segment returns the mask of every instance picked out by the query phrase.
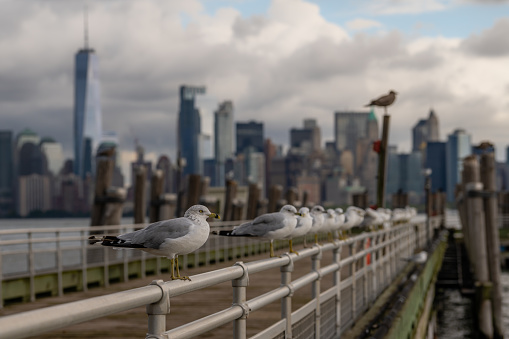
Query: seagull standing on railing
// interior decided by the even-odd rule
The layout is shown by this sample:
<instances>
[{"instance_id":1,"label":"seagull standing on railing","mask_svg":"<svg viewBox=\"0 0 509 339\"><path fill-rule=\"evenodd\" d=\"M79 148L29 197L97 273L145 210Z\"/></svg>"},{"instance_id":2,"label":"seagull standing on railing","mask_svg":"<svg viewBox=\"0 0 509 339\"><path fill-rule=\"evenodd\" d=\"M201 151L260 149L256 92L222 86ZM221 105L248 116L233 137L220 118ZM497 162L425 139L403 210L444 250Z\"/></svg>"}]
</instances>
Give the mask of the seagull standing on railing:
<instances>
[{"instance_id":1,"label":"seagull standing on railing","mask_svg":"<svg viewBox=\"0 0 509 339\"><path fill-rule=\"evenodd\" d=\"M305 207L301 207L299 210L300 216L297 216L297 223L296 227L289 237L289 245L290 253L294 253L298 255L298 252L294 251L293 248L292 239L297 237L304 236L309 232L312 226L313 219L311 217L309 208ZM304 238L304 247L306 247L306 238Z\"/></svg>"},{"instance_id":2,"label":"seagull standing on railing","mask_svg":"<svg viewBox=\"0 0 509 339\"><path fill-rule=\"evenodd\" d=\"M190 280L188 276L181 277L179 272L178 255L188 254L198 249L207 241L210 231L210 226L206 220L209 217L220 219L219 215L210 212L208 208L202 205L194 205L186 211L184 217L161 221L153 223L142 229L117 236L103 236L101 239L94 236L89 237L89 244L99 243L104 246L110 246L116 248L135 248L159 256L163 256L169 258L171 263L171 280ZM175 266L177 274L175 277Z\"/></svg>"},{"instance_id":3,"label":"seagull standing on railing","mask_svg":"<svg viewBox=\"0 0 509 339\"><path fill-rule=\"evenodd\" d=\"M213 232L213 234L224 236L241 236L263 238L270 240L270 257L274 257L273 242L274 239L284 239L290 236L297 224L297 220L296 216L300 215L294 206L290 205L284 205L279 212L269 213L258 216L253 220L236 227L230 231L225 231Z\"/></svg>"},{"instance_id":4,"label":"seagull standing on railing","mask_svg":"<svg viewBox=\"0 0 509 339\"><path fill-rule=\"evenodd\" d=\"M315 244L318 244L318 233L321 232L323 227L325 218L325 214L327 213L323 207L319 205L315 205L311 210L311 215L313 220L312 227L310 231L310 233L314 234Z\"/></svg>"},{"instance_id":5,"label":"seagull standing on railing","mask_svg":"<svg viewBox=\"0 0 509 339\"><path fill-rule=\"evenodd\" d=\"M341 228L341 235L343 240L346 239L346 231L351 231L351 229L355 227L360 225L363 222L365 214L366 214L365 210L360 208L356 206L349 206L344 214L345 216L345 221L342 227Z\"/></svg>"}]
</instances>

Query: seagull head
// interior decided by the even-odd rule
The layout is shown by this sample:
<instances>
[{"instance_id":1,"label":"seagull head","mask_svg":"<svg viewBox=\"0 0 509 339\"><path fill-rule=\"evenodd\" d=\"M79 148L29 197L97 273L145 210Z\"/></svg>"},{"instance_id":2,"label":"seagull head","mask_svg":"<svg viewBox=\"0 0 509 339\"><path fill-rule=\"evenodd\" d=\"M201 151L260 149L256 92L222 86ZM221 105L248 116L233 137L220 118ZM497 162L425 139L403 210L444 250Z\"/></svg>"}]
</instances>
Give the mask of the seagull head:
<instances>
[{"instance_id":1,"label":"seagull head","mask_svg":"<svg viewBox=\"0 0 509 339\"><path fill-rule=\"evenodd\" d=\"M210 217L218 219L220 219L220 217L218 214L210 212L210 211L206 206L200 205L194 205L189 208L185 213L184 217L188 217L192 215L204 217L205 219Z\"/></svg>"},{"instance_id":2,"label":"seagull head","mask_svg":"<svg viewBox=\"0 0 509 339\"><path fill-rule=\"evenodd\" d=\"M396 91L392 90L390 90L389 94L394 94L394 95L398 94Z\"/></svg>"},{"instance_id":3,"label":"seagull head","mask_svg":"<svg viewBox=\"0 0 509 339\"><path fill-rule=\"evenodd\" d=\"M285 205L281 208L280 212L283 213L288 213L294 215L300 215L300 214L297 210L293 205Z\"/></svg>"},{"instance_id":4,"label":"seagull head","mask_svg":"<svg viewBox=\"0 0 509 339\"><path fill-rule=\"evenodd\" d=\"M300 213L302 217L305 217L309 215L309 208L305 207L301 207L299 210L299 214Z\"/></svg>"}]
</instances>

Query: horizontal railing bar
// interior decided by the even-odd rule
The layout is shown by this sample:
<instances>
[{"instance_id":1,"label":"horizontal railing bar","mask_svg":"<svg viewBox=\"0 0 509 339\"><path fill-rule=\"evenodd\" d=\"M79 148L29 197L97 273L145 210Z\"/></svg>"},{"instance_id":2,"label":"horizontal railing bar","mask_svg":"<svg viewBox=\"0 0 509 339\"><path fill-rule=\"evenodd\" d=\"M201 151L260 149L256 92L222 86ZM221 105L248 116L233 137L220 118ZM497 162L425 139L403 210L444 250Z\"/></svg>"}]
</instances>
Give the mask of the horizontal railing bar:
<instances>
[{"instance_id":1,"label":"horizontal railing bar","mask_svg":"<svg viewBox=\"0 0 509 339\"><path fill-rule=\"evenodd\" d=\"M269 327L265 329L251 337L249 338L252 339L259 339L274 338L276 337L285 331L286 327L286 319L282 319L277 322Z\"/></svg>"},{"instance_id":2,"label":"horizontal railing bar","mask_svg":"<svg viewBox=\"0 0 509 339\"><path fill-rule=\"evenodd\" d=\"M162 285L163 289L168 290L170 297L176 296L191 292L205 287L209 287L218 284L242 277L243 273L242 267L233 265L233 266L196 275L190 277L192 281L187 281L175 280L166 282Z\"/></svg>"},{"instance_id":3,"label":"horizontal railing bar","mask_svg":"<svg viewBox=\"0 0 509 339\"><path fill-rule=\"evenodd\" d=\"M162 298L162 290L157 286L147 286L143 287L92 298L21 313L0 317L0 338L10 339L15 338L22 338L57 329L67 326L91 320L134 308L157 302Z\"/></svg>"},{"instance_id":4,"label":"horizontal railing bar","mask_svg":"<svg viewBox=\"0 0 509 339\"><path fill-rule=\"evenodd\" d=\"M186 324L174 329L164 332L163 335L167 338L175 339L182 338L188 338L200 335L213 329L239 318L243 315L243 308L237 305L234 305L228 309L224 310L218 312L194 321Z\"/></svg>"},{"instance_id":5,"label":"horizontal railing bar","mask_svg":"<svg viewBox=\"0 0 509 339\"><path fill-rule=\"evenodd\" d=\"M264 306L269 305L269 304L289 295L291 290L286 286L282 286L264 294L247 301L247 304L251 312L258 310Z\"/></svg>"},{"instance_id":6,"label":"horizontal railing bar","mask_svg":"<svg viewBox=\"0 0 509 339\"><path fill-rule=\"evenodd\" d=\"M292 285L295 290L298 290L312 282L319 279L319 273L314 271L313 271L293 281L292 280Z\"/></svg>"}]
</instances>

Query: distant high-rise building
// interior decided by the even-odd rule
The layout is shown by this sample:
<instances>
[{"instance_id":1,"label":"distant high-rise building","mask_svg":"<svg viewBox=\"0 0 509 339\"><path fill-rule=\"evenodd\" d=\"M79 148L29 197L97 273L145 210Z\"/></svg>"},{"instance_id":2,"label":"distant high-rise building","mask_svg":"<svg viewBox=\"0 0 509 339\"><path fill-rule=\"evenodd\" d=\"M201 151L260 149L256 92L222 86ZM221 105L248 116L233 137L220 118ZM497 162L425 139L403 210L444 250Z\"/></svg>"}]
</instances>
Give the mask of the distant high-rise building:
<instances>
[{"instance_id":1,"label":"distant high-rise building","mask_svg":"<svg viewBox=\"0 0 509 339\"><path fill-rule=\"evenodd\" d=\"M34 174L47 175L47 160L45 155L41 152L41 148L39 147L40 137L34 132L28 129L25 129L18 134L16 144L16 168L17 166L16 175L23 176Z\"/></svg>"},{"instance_id":2,"label":"distant high-rise building","mask_svg":"<svg viewBox=\"0 0 509 339\"><path fill-rule=\"evenodd\" d=\"M0 167L0 216L14 213L13 212L13 193L14 187L13 183L14 179L14 165L13 142L13 135L12 131L4 130L0 130L0 152L1 156Z\"/></svg>"},{"instance_id":3,"label":"distant high-rise building","mask_svg":"<svg viewBox=\"0 0 509 339\"><path fill-rule=\"evenodd\" d=\"M348 149L355 153L357 141L358 139L366 137L368 132L368 125L367 123L371 112L335 112L335 121L334 128L336 148L339 152Z\"/></svg>"},{"instance_id":4,"label":"distant high-rise building","mask_svg":"<svg viewBox=\"0 0 509 339\"><path fill-rule=\"evenodd\" d=\"M242 122L236 122L236 154L244 153L247 148L252 147L254 152L264 152L264 129L263 123L255 122L256 121L251 121L246 123Z\"/></svg>"},{"instance_id":5,"label":"distant high-rise building","mask_svg":"<svg viewBox=\"0 0 509 339\"><path fill-rule=\"evenodd\" d=\"M64 163L64 159L63 150L62 144L57 142L51 138L47 137L41 139L40 146L41 151L44 155L46 159L48 171L54 176L58 175Z\"/></svg>"},{"instance_id":6,"label":"distant high-rise building","mask_svg":"<svg viewBox=\"0 0 509 339\"><path fill-rule=\"evenodd\" d=\"M174 174L175 174L169 157L165 155L161 155L158 160L156 165L156 169L159 169L163 171L164 183L164 188L163 192L166 193L171 193L173 192L173 188L177 186L175 185L174 180Z\"/></svg>"},{"instance_id":7,"label":"distant high-rise building","mask_svg":"<svg viewBox=\"0 0 509 339\"><path fill-rule=\"evenodd\" d=\"M428 124L426 119L422 119L417 122L417 124L413 127L412 132L413 141L412 146L412 151L419 151L424 149L427 141L428 135Z\"/></svg>"},{"instance_id":8,"label":"distant high-rise building","mask_svg":"<svg viewBox=\"0 0 509 339\"><path fill-rule=\"evenodd\" d=\"M462 163L464 158L472 153L471 138L469 134L468 135L464 129L458 129L448 136L446 147L446 168L447 174L446 178L447 186L447 200L450 202L454 202L455 198L454 194L456 185L461 182Z\"/></svg>"},{"instance_id":9,"label":"distant high-rise building","mask_svg":"<svg viewBox=\"0 0 509 339\"><path fill-rule=\"evenodd\" d=\"M428 168L432 170L431 177L431 191L434 192L440 191L445 192L447 187L446 176L447 173L446 168L446 142L428 142L426 150L427 151L426 158L426 163L425 168Z\"/></svg>"},{"instance_id":10,"label":"distant high-rise building","mask_svg":"<svg viewBox=\"0 0 509 339\"><path fill-rule=\"evenodd\" d=\"M50 177L47 175L32 174L19 177L18 200L18 214L21 216L26 216L34 211L39 211L44 212L52 208Z\"/></svg>"},{"instance_id":11,"label":"distant high-rise building","mask_svg":"<svg viewBox=\"0 0 509 339\"><path fill-rule=\"evenodd\" d=\"M215 164L216 168L215 171L216 176L214 181L217 186L225 186L225 166L226 160L233 157L234 138L233 133L233 113L234 115L233 104L231 101L223 101L214 114L214 132Z\"/></svg>"},{"instance_id":12,"label":"distant high-rise building","mask_svg":"<svg viewBox=\"0 0 509 339\"><path fill-rule=\"evenodd\" d=\"M102 135L102 118L100 98L99 61L94 50L87 46L87 42L85 39L85 47L77 52L75 59L74 100L74 173L82 178L95 171L94 164L95 153L100 143Z\"/></svg>"},{"instance_id":13,"label":"distant high-rise building","mask_svg":"<svg viewBox=\"0 0 509 339\"><path fill-rule=\"evenodd\" d=\"M430 112L427 122L428 126L428 133L427 140L430 142L437 142L440 140L439 125L438 118L433 109L431 109Z\"/></svg>"},{"instance_id":14,"label":"distant high-rise building","mask_svg":"<svg viewBox=\"0 0 509 339\"><path fill-rule=\"evenodd\" d=\"M508 164L509 166L509 146L507 146L506 149L506 164Z\"/></svg>"},{"instance_id":15,"label":"distant high-rise building","mask_svg":"<svg viewBox=\"0 0 509 339\"><path fill-rule=\"evenodd\" d=\"M182 85L180 88L180 103L178 119L178 148L181 157L186 159L186 165L183 169L182 175L193 174L202 174L202 159L200 146L201 138L201 119L199 110L195 106L195 98L197 94L204 94L206 90L205 87L197 87Z\"/></svg>"},{"instance_id":16,"label":"distant high-rise building","mask_svg":"<svg viewBox=\"0 0 509 339\"><path fill-rule=\"evenodd\" d=\"M293 128L290 131L290 147L294 150L303 154L311 154L312 152L316 152L320 150L321 139L320 130L317 124L315 119L304 119L304 125L303 129Z\"/></svg>"}]
</instances>

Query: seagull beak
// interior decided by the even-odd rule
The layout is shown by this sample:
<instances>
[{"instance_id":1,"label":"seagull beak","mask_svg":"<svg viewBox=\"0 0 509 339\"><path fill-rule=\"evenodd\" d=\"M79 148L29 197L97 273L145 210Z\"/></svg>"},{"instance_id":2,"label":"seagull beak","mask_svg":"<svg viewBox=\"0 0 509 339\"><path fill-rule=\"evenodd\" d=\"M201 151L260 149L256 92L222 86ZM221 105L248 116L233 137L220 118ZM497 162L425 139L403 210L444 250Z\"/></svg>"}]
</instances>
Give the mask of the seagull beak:
<instances>
[{"instance_id":1,"label":"seagull beak","mask_svg":"<svg viewBox=\"0 0 509 339\"><path fill-rule=\"evenodd\" d=\"M295 215L300 216L302 216L302 213L297 212L296 214L295 212Z\"/></svg>"},{"instance_id":2,"label":"seagull beak","mask_svg":"<svg viewBox=\"0 0 509 339\"><path fill-rule=\"evenodd\" d=\"M219 215L215 213L212 213L208 216L216 219L221 219Z\"/></svg>"}]
</instances>

